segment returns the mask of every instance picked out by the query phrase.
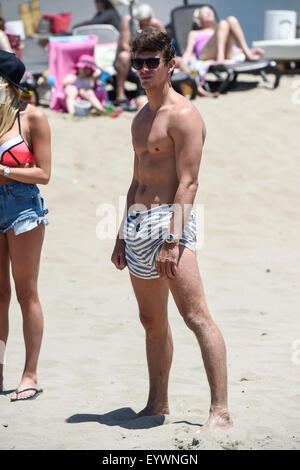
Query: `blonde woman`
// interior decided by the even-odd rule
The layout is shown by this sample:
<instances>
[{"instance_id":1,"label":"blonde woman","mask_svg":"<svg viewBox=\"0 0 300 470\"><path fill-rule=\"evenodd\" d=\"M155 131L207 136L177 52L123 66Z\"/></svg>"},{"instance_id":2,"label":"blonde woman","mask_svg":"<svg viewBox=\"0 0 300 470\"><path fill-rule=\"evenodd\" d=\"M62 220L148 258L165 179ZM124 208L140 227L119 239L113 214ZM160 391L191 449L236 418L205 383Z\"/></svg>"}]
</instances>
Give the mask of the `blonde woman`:
<instances>
[{"instance_id":1,"label":"blonde woman","mask_svg":"<svg viewBox=\"0 0 300 470\"><path fill-rule=\"evenodd\" d=\"M194 23L201 29L189 31L187 42L187 46L182 58L183 65L187 66L189 62L193 59L195 54L197 59L206 60L214 60L218 63L223 63L225 59L230 59L237 54L243 52L246 60L251 61L259 60L264 52L262 49L250 49L245 39L244 34L237 18L231 16L217 23L214 11L209 6L204 6L194 10ZM234 44L235 42L239 47L238 49Z\"/></svg>"},{"instance_id":2,"label":"blonde woman","mask_svg":"<svg viewBox=\"0 0 300 470\"><path fill-rule=\"evenodd\" d=\"M51 157L49 125L43 112L31 105L27 105L20 100L20 82L25 70L24 64L13 54L0 50L0 340L2 345L7 343L8 333L8 313L10 301L10 263L17 297L23 315L23 329L26 353L25 365L19 385L11 397L13 402L36 398L42 391L37 380L37 367L43 332L43 317L37 289L37 285L41 250L44 238L45 226L49 223L45 216L48 210L44 200L41 196L37 184L47 184L50 177ZM3 390L3 365L0 357L0 390Z\"/></svg>"}]
</instances>

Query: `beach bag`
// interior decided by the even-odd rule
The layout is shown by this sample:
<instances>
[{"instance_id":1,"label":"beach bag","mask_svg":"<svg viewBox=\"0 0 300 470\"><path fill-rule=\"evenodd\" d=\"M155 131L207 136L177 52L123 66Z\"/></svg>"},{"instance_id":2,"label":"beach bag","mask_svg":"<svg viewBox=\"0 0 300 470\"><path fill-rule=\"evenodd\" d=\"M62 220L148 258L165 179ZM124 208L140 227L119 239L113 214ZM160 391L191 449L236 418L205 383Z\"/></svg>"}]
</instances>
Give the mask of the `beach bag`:
<instances>
[{"instance_id":1,"label":"beach bag","mask_svg":"<svg viewBox=\"0 0 300 470\"><path fill-rule=\"evenodd\" d=\"M187 98L192 100L193 98L194 100L197 95L197 86L195 81L193 77L190 75L184 72L180 72L175 74L171 77L171 83L173 87L177 92L181 94Z\"/></svg>"},{"instance_id":2,"label":"beach bag","mask_svg":"<svg viewBox=\"0 0 300 470\"><path fill-rule=\"evenodd\" d=\"M54 34L63 33L64 33L68 32L69 26L71 21L72 15L71 13L65 13L61 14L55 14L57 15L49 14L43 14L43 18L47 20L50 20L51 24L51 29Z\"/></svg>"}]
</instances>

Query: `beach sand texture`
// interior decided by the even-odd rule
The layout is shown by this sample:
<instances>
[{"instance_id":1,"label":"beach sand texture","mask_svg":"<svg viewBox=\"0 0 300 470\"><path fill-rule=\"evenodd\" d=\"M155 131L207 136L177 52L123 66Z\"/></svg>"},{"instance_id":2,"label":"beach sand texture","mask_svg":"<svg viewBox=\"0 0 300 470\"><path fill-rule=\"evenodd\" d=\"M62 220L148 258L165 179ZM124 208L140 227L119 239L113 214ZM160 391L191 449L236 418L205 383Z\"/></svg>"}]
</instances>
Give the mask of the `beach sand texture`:
<instances>
[{"instance_id":1,"label":"beach sand texture","mask_svg":"<svg viewBox=\"0 0 300 470\"><path fill-rule=\"evenodd\" d=\"M201 435L195 433L207 418L210 401L209 389L197 342L180 317L172 299L169 304L169 313L174 342L174 355L170 378L170 415L135 419L135 414L145 406L148 390L148 383L143 330L139 322L138 311L127 271L118 272L110 262L114 239L98 240L95 229L102 218L95 211L103 204L114 205L119 219L119 196L125 196L132 177L133 156L130 133L131 115L125 114L116 119L105 117L74 118L45 109L52 129L53 147L53 173L49 185L41 188L50 210L41 266L39 288L45 319L45 330L39 366L39 383L45 391L37 400L10 404L9 395L0 395L0 449L300 449L300 333L299 310L300 250L299 227L299 129L300 105L292 102L294 77L284 77L278 90L270 91L262 85L253 90L229 93L216 99L198 99L193 103L201 112L207 127L207 139L202 161L196 203L204 206L204 244L197 254L210 311L224 335L227 347L230 409L235 426L230 431ZM10 311L10 334L7 350L4 382L6 390L14 389L19 381L24 361L24 351L20 310L14 295Z\"/></svg>"}]
</instances>

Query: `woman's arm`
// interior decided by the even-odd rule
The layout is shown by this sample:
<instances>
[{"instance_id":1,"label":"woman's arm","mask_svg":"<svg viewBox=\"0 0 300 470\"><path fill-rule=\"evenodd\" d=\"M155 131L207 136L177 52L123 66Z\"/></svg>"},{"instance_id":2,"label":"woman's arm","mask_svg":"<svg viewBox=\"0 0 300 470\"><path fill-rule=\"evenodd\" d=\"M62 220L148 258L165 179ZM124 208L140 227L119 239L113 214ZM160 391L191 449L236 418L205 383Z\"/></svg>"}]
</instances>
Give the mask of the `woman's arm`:
<instances>
[{"instance_id":1,"label":"woman's arm","mask_svg":"<svg viewBox=\"0 0 300 470\"><path fill-rule=\"evenodd\" d=\"M3 50L8 52L12 52L12 49L9 41L7 36L4 31L0 30L0 50Z\"/></svg>"},{"instance_id":2,"label":"woman's arm","mask_svg":"<svg viewBox=\"0 0 300 470\"><path fill-rule=\"evenodd\" d=\"M66 78L64 78L62 83L65 88L68 84L69 85L73 84L76 80L77 76L73 74L69 74L64 77Z\"/></svg>"},{"instance_id":3,"label":"woman's arm","mask_svg":"<svg viewBox=\"0 0 300 470\"><path fill-rule=\"evenodd\" d=\"M184 64L186 64L191 61L193 57L193 53L196 40L196 34L194 34L199 32L197 31L190 31L188 35L187 41L187 45L184 53L182 57Z\"/></svg>"},{"instance_id":4,"label":"woman's arm","mask_svg":"<svg viewBox=\"0 0 300 470\"><path fill-rule=\"evenodd\" d=\"M46 184L49 182L51 171L51 142L50 127L44 112L32 106L31 105L27 112L28 114L27 118L28 120L31 138L32 149L35 157L35 166L27 167L11 167L10 170L9 179L29 184ZM0 164L0 173L3 175L4 166Z\"/></svg>"}]
</instances>

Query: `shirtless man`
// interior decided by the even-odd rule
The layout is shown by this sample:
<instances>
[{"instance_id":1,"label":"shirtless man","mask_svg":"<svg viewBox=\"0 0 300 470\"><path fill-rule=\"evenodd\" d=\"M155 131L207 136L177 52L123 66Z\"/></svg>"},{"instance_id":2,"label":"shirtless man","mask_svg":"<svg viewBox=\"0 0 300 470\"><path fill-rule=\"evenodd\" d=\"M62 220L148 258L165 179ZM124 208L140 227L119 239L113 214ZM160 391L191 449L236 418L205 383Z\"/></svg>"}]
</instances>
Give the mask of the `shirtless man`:
<instances>
[{"instance_id":1,"label":"shirtless man","mask_svg":"<svg viewBox=\"0 0 300 470\"><path fill-rule=\"evenodd\" d=\"M117 72L116 83L116 97L115 104L118 105L126 104L127 100L125 93L124 86L130 69L131 53L131 38L130 23L131 17L129 14L124 16L121 23L119 43L118 44L115 66ZM133 15L135 20L137 29L144 30L149 27L157 28L163 30L164 28L162 24L158 19L154 18L154 13L152 8L147 4L140 4L134 11Z\"/></svg>"},{"instance_id":2,"label":"shirtless man","mask_svg":"<svg viewBox=\"0 0 300 470\"><path fill-rule=\"evenodd\" d=\"M168 380L172 357L172 338L167 315L168 294L170 289L180 313L188 327L194 332L199 343L211 391L211 406L208 419L203 429L209 430L226 429L232 426L227 405L227 386L226 353L223 337L210 315L206 302L195 254L196 231L194 215L191 211L198 184L198 174L205 135L205 127L200 115L191 102L174 91L170 84L170 77L175 65L174 50L167 33L152 29L137 34L132 47L133 65L138 71L141 83L147 94L148 102L135 117L132 126L132 137L135 153L133 177L127 196L127 209L116 242L112 257L112 261L117 269L122 269L127 265L139 307L140 319L146 331L146 346L150 385L147 405L137 416L144 416L169 413L168 398ZM189 209L184 222L184 208ZM181 218L175 217L182 211Z\"/></svg>"}]
</instances>

